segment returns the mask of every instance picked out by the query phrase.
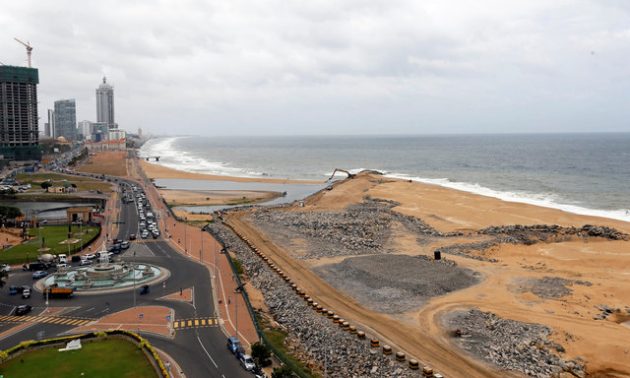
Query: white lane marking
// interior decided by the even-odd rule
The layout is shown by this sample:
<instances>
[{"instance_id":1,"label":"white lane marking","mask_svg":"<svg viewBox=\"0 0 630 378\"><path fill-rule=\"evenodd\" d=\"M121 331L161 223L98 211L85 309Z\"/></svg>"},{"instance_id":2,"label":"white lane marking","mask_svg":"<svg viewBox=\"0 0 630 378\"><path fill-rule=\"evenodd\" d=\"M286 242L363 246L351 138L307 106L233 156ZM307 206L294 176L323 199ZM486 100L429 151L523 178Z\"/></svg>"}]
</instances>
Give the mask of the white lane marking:
<instances>
[{"instance_id":1,"label":"white lane marking","mask_svg":"<svg viewBox=\"0 0 630 378\"><path fill-rule=\"evenodd\" d=\"M198 335L197 338L199 342L202 347L202 348L211 361L215 367L216 368L218 369L218 366L205 347L202 342Z\"/></svg>"},{"instance_id":2,"label":"white lane marking","mask_svg":"<svg viewBox=\"0 0 630 378\"><path fill-rule=\"evenodd\" d=\"M96 307L92 307L88 309L84 312L89 312L95 309L96 309Z\"/></svg>"},{"instance_id":3,"label":"white lane marking","mask_svg":"<svg viewBox=\"0 0 630 378\"><path fill-rule=\"evenodd\" d=\"M193 285L192 290L192 305L195 310L196 310L195 301L195 288Z\"/></svg>"}]
</instances>

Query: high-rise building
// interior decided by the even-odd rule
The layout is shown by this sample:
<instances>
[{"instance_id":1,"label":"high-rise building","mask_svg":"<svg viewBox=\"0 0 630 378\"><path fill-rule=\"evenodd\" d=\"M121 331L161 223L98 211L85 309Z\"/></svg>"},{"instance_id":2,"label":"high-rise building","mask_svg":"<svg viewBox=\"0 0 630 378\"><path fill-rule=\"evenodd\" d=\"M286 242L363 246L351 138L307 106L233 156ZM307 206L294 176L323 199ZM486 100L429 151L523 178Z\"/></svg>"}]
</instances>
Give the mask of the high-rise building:
<instances>
[{"instance_id":1,"label":"high-rise building","mask_svg":"<svg viewBox=\"0 0 630 378\"><path fill-rule=\"evenodd\" d=\"M83 120L85 121L80 121L78 124L78 134L85 140L91 140L92 134L92 123L91 121Z\"/></svg>"},{"instance_id":2,"label":"high-rise building","mask_svg":"<svg viewBox=\"0 0 630 378\"><path fill-rule=\"evenodd\" d=\"M103 82L96 90L97 119L97 122L102 122L108 124L108 128L117 128L114 118L114 100L113 87L106 82L106 77L103 77Z\"/></svg>"},{"instance_id":3,"label":"high-rise building","mask_svg":"<svg viewBox=\"0 0 630 378\"><path fill-rule=\"evenodd\" d=\"M55 129L54 110L52 109L48 109L47 111L48 121L46 124L45 134L47 137L51 137L54 138L55 136Z\"/></svg>"},{"instance_id":4,"label":"high-rise building","mask_svg":"<svg viewBox=\"0 0 630 378\"><path fill-rule=\"evenodd\" d=\"M37 102L37 85L39 81L37 69L22 67L0 65L0 154L7 160L25 160L38 159L42 156L39 147Z\"/></svg>"},{"instance_id":5,"label":"high-rise building","mask_svg":"<svg viewBox=\"0 0 630 378\"><path fill-rule=\"evenodd\" d=\"M69 141L77 140L76 119L76 105L74 99L67 99L65 100L59 100L54 102L54 109L55 139L62 136Z\"/></svg>"}]
</instances>

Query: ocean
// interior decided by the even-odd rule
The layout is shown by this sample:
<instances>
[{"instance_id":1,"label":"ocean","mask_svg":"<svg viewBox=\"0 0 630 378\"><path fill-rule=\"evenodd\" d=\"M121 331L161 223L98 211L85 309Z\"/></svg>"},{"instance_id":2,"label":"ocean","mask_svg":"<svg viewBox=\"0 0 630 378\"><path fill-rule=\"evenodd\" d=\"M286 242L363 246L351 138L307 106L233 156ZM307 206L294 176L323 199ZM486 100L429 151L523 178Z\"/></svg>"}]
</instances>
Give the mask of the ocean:
<instances>
[{"instance_id":1,"label":"ocean","mask_svg":"<svg viewBox=\"0 0 630 378\"><path fill-rule=\"evenodd\" d=\"M237 137L206 137L190 136L154 138L144 144L140 151L141 156L160 156L160 164L180 170L229 176L268 177L326 180L337 167L355 172L365 169L377 170L388 176L435 184L510 201L526 203L560 209L579 214L600 216L630 222L630 133L602 134L549 134L389 136Z\"/></svg>"}]
</instances>

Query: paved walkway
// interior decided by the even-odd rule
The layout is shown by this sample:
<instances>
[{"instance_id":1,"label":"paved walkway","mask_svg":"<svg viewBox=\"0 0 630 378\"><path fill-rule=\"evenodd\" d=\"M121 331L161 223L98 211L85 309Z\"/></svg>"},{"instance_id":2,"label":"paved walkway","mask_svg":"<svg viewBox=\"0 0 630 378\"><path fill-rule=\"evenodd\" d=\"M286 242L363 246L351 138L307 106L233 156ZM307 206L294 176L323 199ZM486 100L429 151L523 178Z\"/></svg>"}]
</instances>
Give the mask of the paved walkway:
<instances>
[{"instance_id":1,"label":"paved walkway","mask_svg":"<svg viewBox=\"0 0 630 378\"><path fill-rule=\"evenodd\" d=\"M130 331L151 333L170 338L174 336L174 331L172 327L172 321L174 318L174 311L170 308L163 306L138 306L133 308L128 309L105 316L88 325L76 328L70 331L74 333L93 332L115 329L121 329Z\"/></svg>"}]
</instances>

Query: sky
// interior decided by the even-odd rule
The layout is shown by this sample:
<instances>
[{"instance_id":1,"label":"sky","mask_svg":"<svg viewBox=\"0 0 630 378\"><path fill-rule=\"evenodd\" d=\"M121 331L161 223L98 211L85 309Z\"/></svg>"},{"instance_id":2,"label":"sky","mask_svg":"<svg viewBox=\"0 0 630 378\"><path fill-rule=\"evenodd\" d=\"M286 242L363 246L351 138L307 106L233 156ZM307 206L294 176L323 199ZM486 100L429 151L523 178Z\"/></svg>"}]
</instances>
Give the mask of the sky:
<instances>
[{"instance_id":1,"label":"sky","mask_svg":"<svg viewBox=\"0 0 630 378\"><path fill-rule=\"evenodd\" d=\"M563 0L464 0L282 1L278 0L76 1L44 1L22 0L4 2L0 14L0 62L9 65L26 65L25 49L12 38L17 37L33 44L33 65L39 69L40 128L46 121L46 111L56 99L75 98L77 103L77 120L96 120L95 89L105 75L114 87L116 120L121 128L158 134L237 135L306 135L585 132L630 132L630 0L569 1Z\"/></svg>"}]
</instances>

